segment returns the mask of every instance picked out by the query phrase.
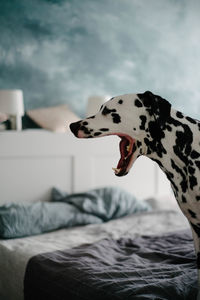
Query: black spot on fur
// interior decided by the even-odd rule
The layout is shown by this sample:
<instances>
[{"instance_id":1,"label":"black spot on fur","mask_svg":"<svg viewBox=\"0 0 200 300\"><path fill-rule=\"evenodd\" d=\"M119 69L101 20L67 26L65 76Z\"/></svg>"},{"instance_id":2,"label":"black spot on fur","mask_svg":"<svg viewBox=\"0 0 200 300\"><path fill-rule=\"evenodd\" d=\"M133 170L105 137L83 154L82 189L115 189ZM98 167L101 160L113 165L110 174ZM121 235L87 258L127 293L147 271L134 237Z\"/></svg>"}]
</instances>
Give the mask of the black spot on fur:
<instances>
[{"instance_id":1,"label":"black spot on fur","mask_svg":"<svg viewBox=\"0 0 200 300\"><path fill-rule=\"evenodd\" d=\"M138 157L142 155L143 155L143 150L141 146L142 145L139 141L137 144L137 148L139 149L139 152L140 154L136 156Z\"/></svg>"},{"instance_id":2,"label":"black spot on fur","mask_svg":"<svg viewBox=\"0 0 200 300\"><path fill-rule=\"evenodd\" d=\"M148 146L147 151L147 155L150 155L152 152L150 148Z\"/></svg>"},{"instance_id":3,"label":"black spot on fur","mask_svg":"<svg viewBox=\"0 0 200 300\"><path fill-rule=\"evenodd\" d=\"M173 187L173 191L176 197L177 197L178 193L179 190L177 185L176 185L174 181L171 181L172 187Z\"/></svg>"},{"instance_id":4,"label":"black spot on fur","mask_svg":"<svg viewBox=\"0 0 200 300\"><path fill-rule=\"evenodd\" d=\"M150 116L154 116L155 121L159 124L160 127L163 127L165 124L168 118L170 117L171 105L168 101L161 97L157 95L155 95L149 91L144 92L146 93L141 94L137 94L139 98L140 99L141 99L146 109Z\"/></svg>"},{"instance_id":5,"label":"black spot on fur","mask_svg":"<svg viewBox=\"0 0 200 300\"><path fill-rule=\"evenodd\" d=\"M182 119L183 118L184 118L183 114L181 112L177 111L176 115L177 117Z\"/></svg>"},{"instance_id":6,"label":"black spot on fur","mask_svg":"<svg viewBox=\"0 0 200 300\"><path fill-rule=\"evenodd\" d=\"M189 163L192 167L194 164L192 160L189 160Z\"/></svg>"},{"instance_id":7,"label":"black spot on fur","mask_svg":"<svg viewBox=\"0 0 200 300\"><path fill-rule=\"evenodd\" d=\"M199 201L200 201L200 196L196 196L196 200Z\"/></svg>"},{"instance_id":8,"label":"black spot on fur","mask_svg":"<svg viewBox=\"0 0 200 300\"><path fill-rule=\"evenodd\" d=\"M113 118L113 122L116 123L120 123L121 122L121 118L119 114L115 113L112 113L111 115Z\"/></svg>"},{"instance_id":9,"label":"black spot on fur","mask_svg":"<svg viewBox=\"0 0 200 300\"><path fill-rule=\"evenodd\" d=\"M152 102L152 98L151 95L154 95L150 92L146 92L142 94L141 93L137 94L140 100L141 99L143 102L145 107L150 107Z\"/></svg>"},{"instance_id":10,"label":"black spot on fur","mask_svg":"<svg viewBox=\"0 0 200 300\"><path fill-rule=\"evenodd\" d=\"M168 125L166 125L166 129L171 132L172 131L172 127Z\"/></svg>"},{"instance_id":11,"label":"black spot on fur","mask_svg":"<svg viewBox=\"0 0 200 300\"><path fill-rule=\"evenodd\" d=\"M109 129L107 128L101 128L98 130L102 131L106 132L104 131L109 131Z\"/></svg>"},{"instance_id":12,"label":"black spot on fur","mask_svg":"<svg viewBox=\"0 0 200 300\"><path fill-rule=\"evenodd\" d=\"M80 129L81 130L86 134L90 134L90 130L84 126L81 126Z\"/></svg>"},{"instance_id":13,"label":"black spot on fur","mask_svg":"<svg viewBox=\"0 0 200 300\"><path fill-rule=\"evenodd\" d=\"M194 168L190 166L189 165L188 170L191 175L195 173L195 168Z\"/></svg>"},{"instance_id":14,"label":"black spot on fur","mask_svg":"<svg viewBox=\"0 0 200 300\"><path fill-rule=\"evenodd\" d=\"M196 124L196 120L195 120L190 117L186 117L186 119L190 122L194 124Z\"/></svg>"},{"instance_id":15,"label":"black spot on fur","mask_svg":"<svg viewBox=\"0 0 200 300\"><path fill-rule=\"evenodd\" d=\"M177 195L178 189L178 188L175 183L172 179L174 178L174 174L173 173L166 170L162 164L160 160L155 159L151 159L156 162L165 173L168 179L171 183L172 184L174 193L176 193Z\"/></svg>"},{"instance_id":16,"label":"black spot on fur","mask_svg":"<svg viewBox=\"0 0 200 300\"><path fill-rule=\"evenodd\" d=\"M174 178L174 174L168 171L167 172L167 176L169 180L170 180Z\"/></svg>"},{"instance_id":17,"label":"black spot on fur","mask_svg":"<svg viewBox=\"0 0 200 300\"><path fill-rule=\"evenodd\" d=\"M94 119L95 117L95 115L92 116L87 118L88 119Z\"/></svg>"},{"instance_id":18,"label":"black spot on fur","mask_svg":"<svg viewBox=\"0 0 200 300\"><path fill-rule=\"evenodd\" d=\"M161 129L159 125L154 121L150 121L149 124L149 131L152 138L156 140L160 140L165 137L165 133L164 133L163 129Z\"/></svg>"},{"instance_id":19,"label":"black spot on fur","mask_svg":"<svg viewBox=\"0 0 200 300\"><path fill-rule=\"evenodd\" d=\"M199 170L200 170L200 161L195 161L195 163Z\"/></svg>"},{"instance_id":20,"label":"black spot on fur","mask_svg":"<svg viewBox=\"0 0 200 300\"><path fill-rule=\"evenodd\" d=\"M192 159L196 159L199 158L200 154L196 151L194 149L191 153L191 157Z\"/></svg>"},{"instance_id":21,"label":"black spot on fur","mask_svg":"<svg viewBox=\"0 0 200 300\"><path fill-rule=\"evenodd\" d=\"M182 126L182 122L175 119L171 117L170 117L168 121L168 124L175 126L175 127Z\"/></svg>"},{"instance_id":22,"label":"black spot on fur","mask_svg":"<svg viewBox=\"0 0 200 300\"><path fill-rule=\"evenodd\" d=\"M124 103L123 102L123 100L121 99L117 102L120 104Z\"/></svg>"},{"instance_id":23,"label":"black spot on fur","mask_svg":"<svg viewBox=\"0 0 200 300\"><path fill-rule=\"evenodd\" d=\"M140 141L137 141L137 147L139 148L142 144Z\"/></svg>"},{"instance_id":24,"label":"black spot on fur","mask_svg":"<svg viewBox=\"0 0 200 300\"><path fill-rule=\"evenodd\" d=\"M195 176L189 176L189 178L190 188L193 189L193 187L197 185L197 180Z\"/></svg>"},{"instance_id":25,"label":"black spot on fur","mask_svg":"<svg viewBox=\"0 0 200 300\"><path fill-rule=\"evenodd\" d=\"M111 113L112 112L116 112L116 109L109 109L105 106L102 112L103 115L106 115Z\"/></svg>"},{"instance_id":26,"label":"black spot on fur","mask_svg":"<svg viewBox=\"0 0 200 300\"><path fill-rule=\"evenodd\" d=\"M182 195L182 201L183 203L187 203L187 201L184 195Z\"/></svg>"},{"instance_id":27,"label":"black spot on fur","mask_svg":"<svg viewBox=\"0 0 200 300\"><path fill-rule=\"evenodd\" d=\"M94 136L98 136L102 134L101 132L96 132L95 131Z\"/></svg>"},{"instance_id":28,"label":"black spot on fur","mask_svg":"<svg viewBox=\"0 0 200 300\"><path fill-rule=\"evenodd\" d=\"M188 125L182 123L178 121L179 122L175 122L175 120L171 118L170 122L173 124L179 125L181 126L183 131L176 130L176 142L174 146L173 147L175 153L179 158L179 159L183 161L185 165L188 165L189 163L189 156L192 150L191 145L193 141L193 134L191 130Z\"/></svg>"},{"instance_id":29,"label":"black spot on fur","mask_svg":"<svg viewBox=\"0 0 200 300\"><path fill-rule=\"evenodd\" d=\"M198 236L199 238L200 236L200 226L194 224L190 222L191 225L194 230Z\"/></svg>"},{"instance_id":30,"label":"black spot on fur","mask_svg":"<svg viewBox=\"0 0 200 300\"><path fill-rule=\"evenodd\" d=\"M196 218L196 212L195 214L192 210L188 209L188 211L192 218Z\"/></svg>"},{"instance_id":31,"label":"black spot on fur","mask_svg":"<svg viewBox=\"0 0 200 300\"><path fill-rule=\"evenodd\" d=\"M147 119L145 115L141 115L140 118L142 122L141 123L140 128L141 130L145 130L145 126L146 122Z\"/></svg>"},{"instance_id":32,"label":"black spot on fur","mask_svg":"<svg viewBox=\"0 0 200 300\"><path fill-rule=\"evenodd\" d=\"M188 187L187 180L186 176L182 169L178 167L174 161L174 160L171 159L171 165L174 170L179 174L181 175L182 179L182 181L180 183L182 190L183 194L184 193L186 192Z\"/></svg>"},{"instance_id":33,"label":"black spot on fur","mask_svg":"<svg viewBox=\"0 0 200 300\"><path fill-rule=\"evenodd\" d=\"M85 125L88 125L88 122L85 121L81 124Z\"/></svg>"},{"instance_id":34,"label":"black spot on fur","mask_svg":"<svg viewBox=\"0 0 200 300\"><path fill-rule=\"evenodd\" d=\"M144 138L144 141L147 147L147 154L151 154L152 152L156 152L159 157L161 158L164 155L162 154L166 154L166 150L164 148L162 144L154 140L150 141L148 138Z\"/></svg>"},{"instance_id":35,"label":"black spot on fur","mask_svg":"<svg viewBox=\"0 0 200 300\"><path fill-rule=\"evenodd\" d=\"M144 138L144 141L147 147L150 145L150 140L148 138Z\"/></svg>"},{"instance_id":36,"label":"black spot on fur","mask_svg":"<svg viewBox=\"0 0 200 300\"><path fill-rule=\"evenodd\" d=\"M140 103L139 99L136 99L135 102L135 106L138 107L142 107L143 106L141 102Z\"/></svg>"},{"instance_id":37,"label":"black spot on fur","mask_svg":"<svg viewBox=\"0 0 200 300\"><path fill-rule=\"evenodd\" d=\"M159 157L162 158L163 154L165 154L167 153L165 148L163 146L161 139L165 137L165 134L163 130L156 121L150 121L149 124L149 132L152 139L152 141L151 141L148 139L147 138L145 142L147 146L148 147L149 147L151 152L156 152Z\"/></svg>"},{"instance_id":38,"label":"black spot on fur","mask_svg":"<svg viewBox=\"0 0 200 300\"><path fill-rule=\"evenodd\" d=\"M132 152L133 154L136 150L137 149L135 143L133 146Z\"/></svg>"}]
</instances>

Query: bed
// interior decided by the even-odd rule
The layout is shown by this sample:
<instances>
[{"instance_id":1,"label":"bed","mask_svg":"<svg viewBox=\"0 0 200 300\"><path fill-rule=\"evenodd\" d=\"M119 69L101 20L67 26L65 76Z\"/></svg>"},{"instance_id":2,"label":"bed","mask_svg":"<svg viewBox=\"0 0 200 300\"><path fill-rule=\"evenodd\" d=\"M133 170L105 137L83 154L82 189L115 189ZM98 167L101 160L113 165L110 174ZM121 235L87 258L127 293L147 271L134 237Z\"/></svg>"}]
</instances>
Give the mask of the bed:
<instances>
[{"instance_id":1,"label":"bed","mask_svg":"<svg viewBox=\"0 0 200 300\"><path fill-rule=\"evenodd\" d=\"M196 281L195 258L190 230L187 221L179 210L171 192L170 187L164 175L155 164L146 158L140 158L135 164L130 174L122 179L114 176L110 167L116 164L118 156L118 141L116 137L110 137L103 139L87 140L77 140L69 134L57 134L42 130L29 130L21 132L4 132L0 133L1 144L0 153L1 172L0 183L1 196L0 201L2 205L12 202L17 204L26 203L34 204L39 202L47 203L51 196L52 187L56 187L62 191L66 191L69 195L107 186L120 187L135 195L138 201L145 201L152 208L147 211L143 210L99 223L54 230L38 234L10 239L0 239L0 299L7 300L14 299L18 300L27 299L123 299L193 299L196 294Z\"/></svg>"}]
</instances>

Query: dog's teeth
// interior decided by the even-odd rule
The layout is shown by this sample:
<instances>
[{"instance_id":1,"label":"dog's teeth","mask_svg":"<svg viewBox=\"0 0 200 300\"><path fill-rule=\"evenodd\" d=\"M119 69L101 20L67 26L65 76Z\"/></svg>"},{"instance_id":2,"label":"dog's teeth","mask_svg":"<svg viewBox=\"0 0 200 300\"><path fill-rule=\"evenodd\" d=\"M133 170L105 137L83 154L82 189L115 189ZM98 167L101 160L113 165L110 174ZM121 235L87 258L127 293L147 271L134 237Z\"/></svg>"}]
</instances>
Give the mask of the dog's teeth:
<instances>
[{"instance_id":1,"label":"dog's teeth","mask_svg":"<svg viewBox=\"0 0 200 300\"><path fill-rule=\"evenodd\" d=\"M119 173L121 169L119 168L112 168L117 175Z\"/></svg>"},{"instance_id":2,"label":"dog's teeth","mask_svg":"<svg viewBox=\"0 0 200 300\"><path fill-rule=\"evenodd\" d=\"M126 149L129 153L130 149L130 145L128 145L127 147L126 145Z\"/></svg>"}]
</instances>

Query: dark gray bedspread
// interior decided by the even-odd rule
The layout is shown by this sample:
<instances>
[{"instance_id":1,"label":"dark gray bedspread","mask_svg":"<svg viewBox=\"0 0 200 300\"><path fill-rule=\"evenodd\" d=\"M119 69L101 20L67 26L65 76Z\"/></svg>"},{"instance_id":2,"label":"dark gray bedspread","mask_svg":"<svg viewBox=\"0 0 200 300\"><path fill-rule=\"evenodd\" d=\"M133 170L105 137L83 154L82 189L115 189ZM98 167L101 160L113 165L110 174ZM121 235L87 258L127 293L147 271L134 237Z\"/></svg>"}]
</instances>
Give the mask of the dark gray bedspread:
<instances>
[{"instance_id":1,"label":"dark gray bedspread","mask_svg":"<svg viewBox=\"0 0 200 300\"><path fill-rule=\"evenodd\" d=\"M132 299L156 299L181 300L186 299L190 300L195 299L197 291L197 273L195 267L195 257L191 235L189 231L183 231L162 236L144 236L133 239L129 238L122 238L118 240L105 239L90 245L85 245L69 250L42 254L31 258L27 266L24 283L24 290L25 300L46 299L60 300L65 299L74 300L78 299L105 300L110 299L114 300L121 299L125 300Z\"/></svg>"}]
</instances>

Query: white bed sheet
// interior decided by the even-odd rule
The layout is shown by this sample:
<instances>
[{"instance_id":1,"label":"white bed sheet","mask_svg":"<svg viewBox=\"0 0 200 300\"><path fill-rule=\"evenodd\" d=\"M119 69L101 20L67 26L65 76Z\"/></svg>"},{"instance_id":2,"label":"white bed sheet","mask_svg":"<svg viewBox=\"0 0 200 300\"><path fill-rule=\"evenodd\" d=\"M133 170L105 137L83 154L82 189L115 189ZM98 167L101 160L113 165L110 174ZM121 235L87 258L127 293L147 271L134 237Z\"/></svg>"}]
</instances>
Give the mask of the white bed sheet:
<instances>
[{"instance_id":1,"label":"white bed sheet","mask_svg":"<svg viewBox=\"0 0 200 300\"><path fill-rule=\"evenodd\" d=\"M104 238L110 238L117 239L123 236L132 236L157 234L167 232L172 232L181 229L189 228L188 222L181 212L177 211L155 211L147 213L140 213L115 220L99 225L90 225L81 227L77 227L69 229L64 229L40 235L30 237L7 240L0 240L0 300L23 300L23 281L26 267L28 260L33 256L42 253L57 250L69 249L85 243L92 243Z\"/></svg>"}]
</instances>

